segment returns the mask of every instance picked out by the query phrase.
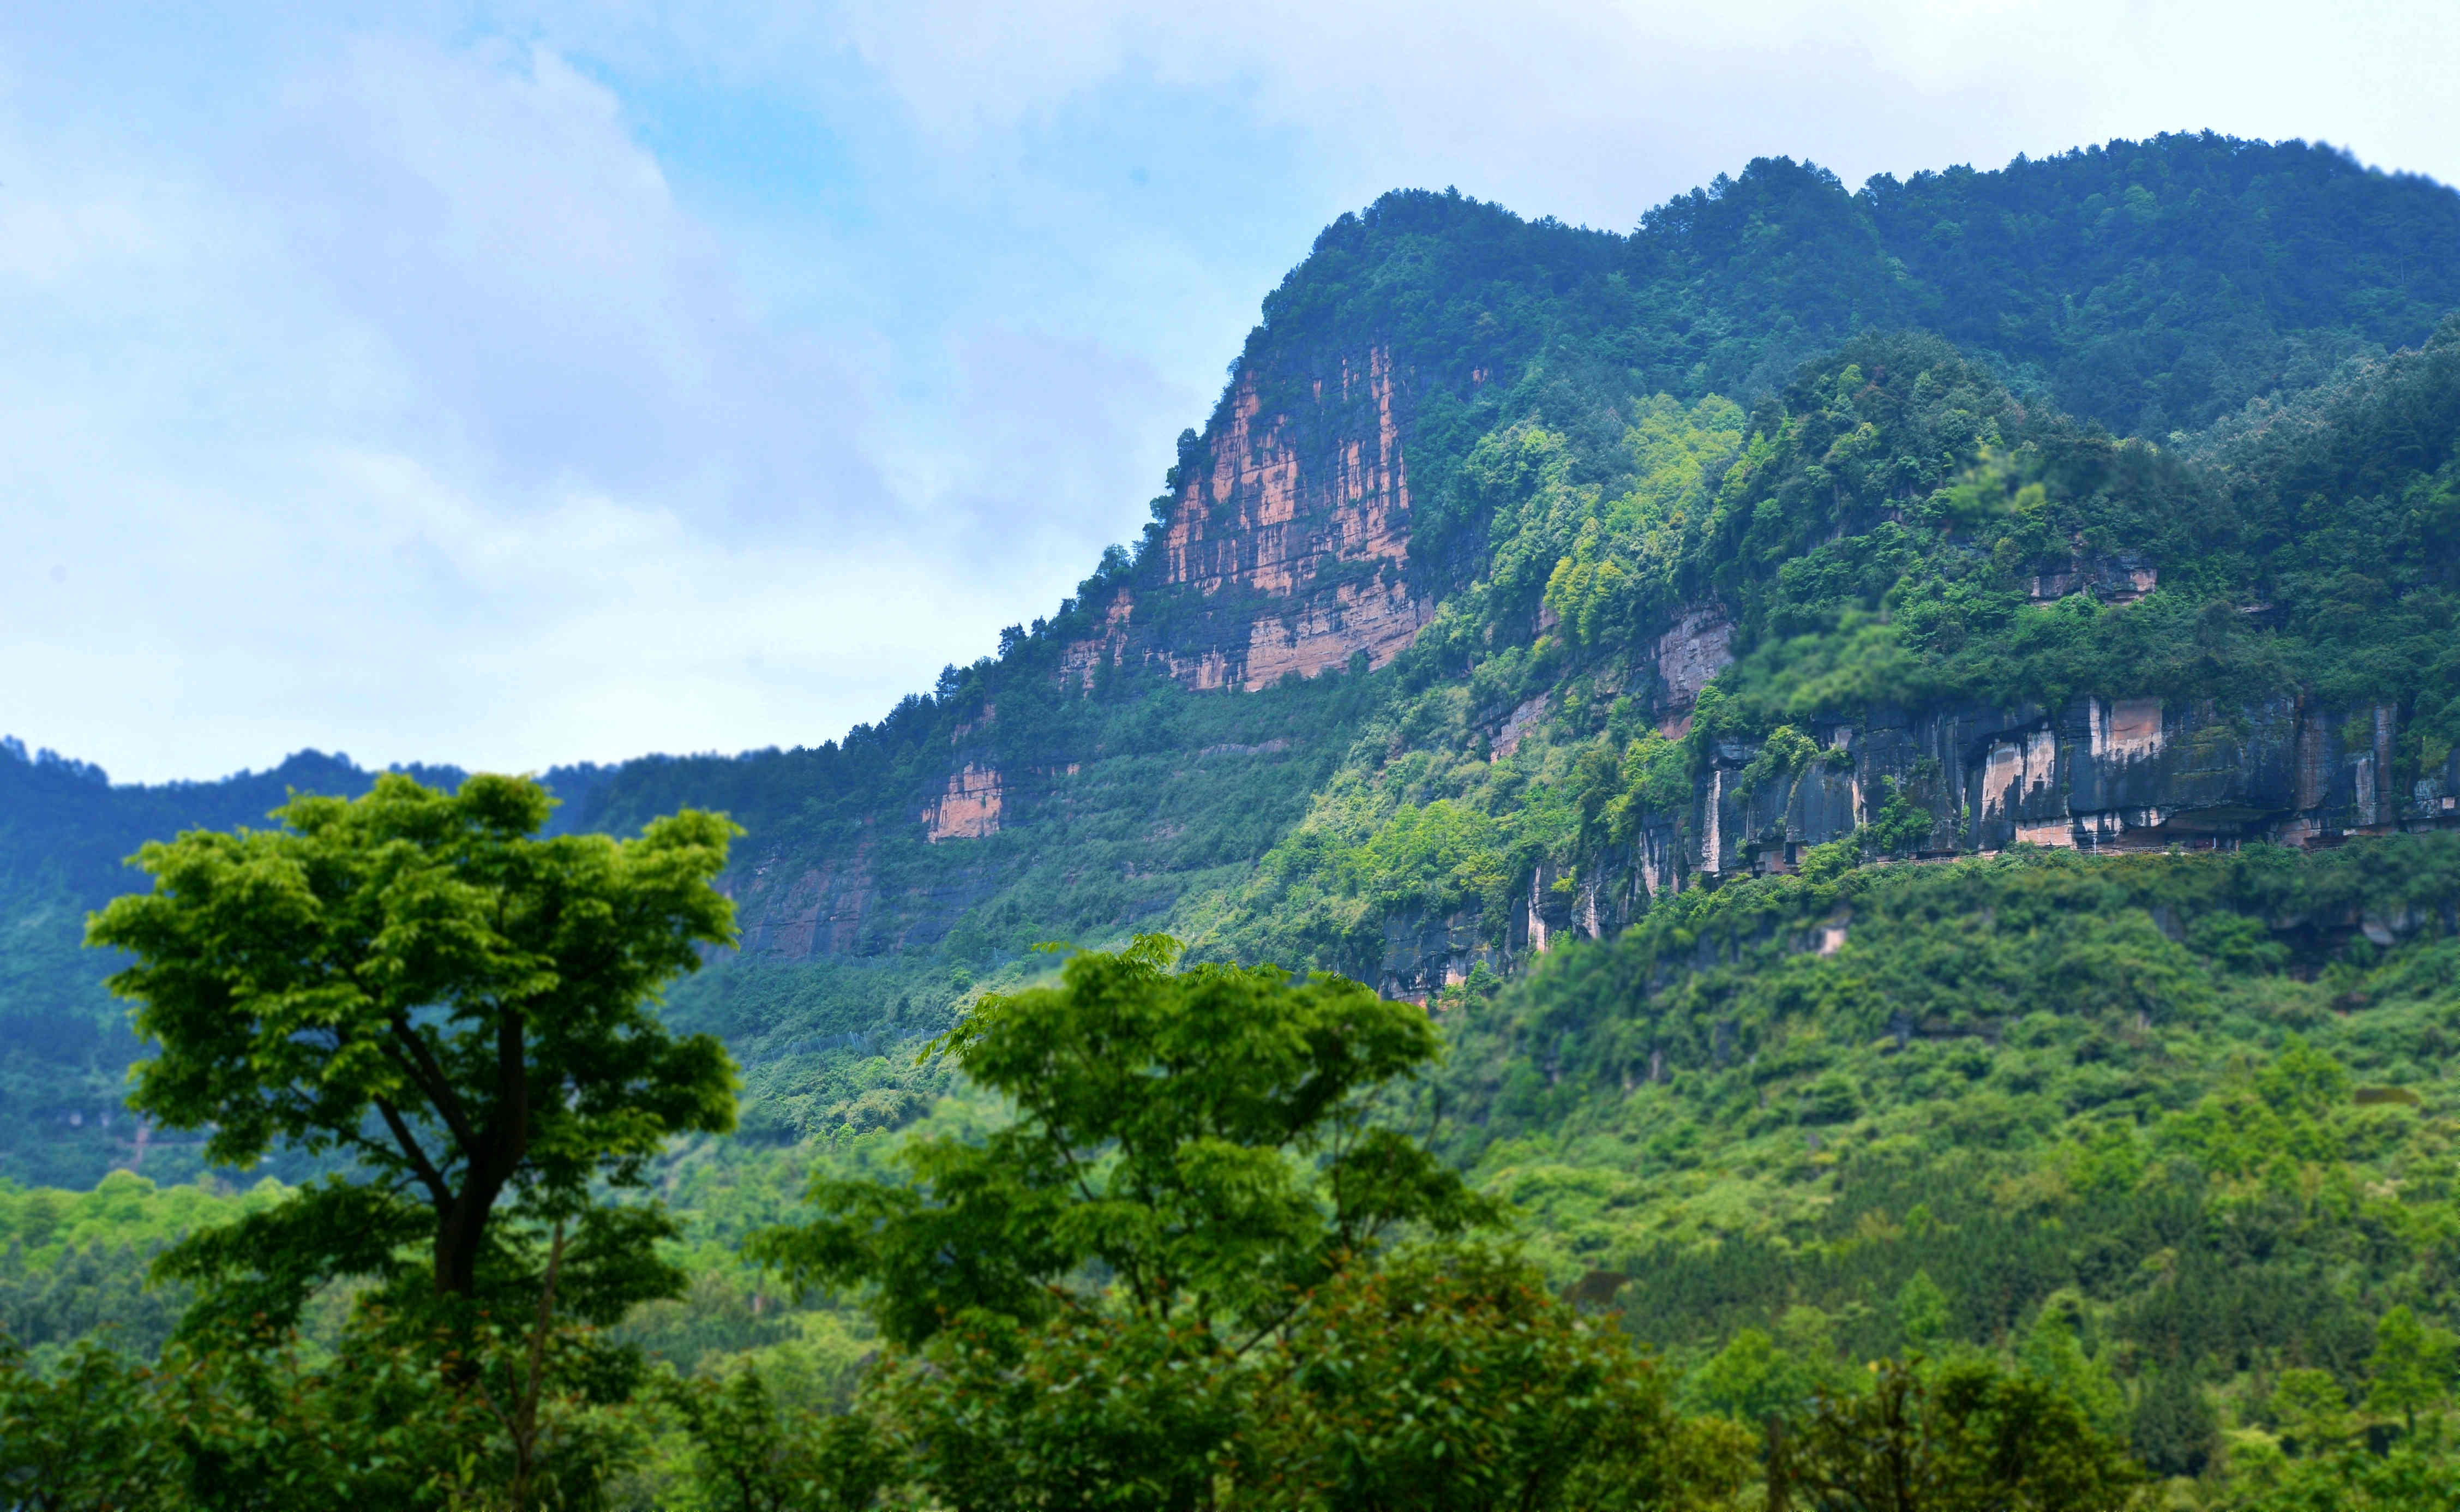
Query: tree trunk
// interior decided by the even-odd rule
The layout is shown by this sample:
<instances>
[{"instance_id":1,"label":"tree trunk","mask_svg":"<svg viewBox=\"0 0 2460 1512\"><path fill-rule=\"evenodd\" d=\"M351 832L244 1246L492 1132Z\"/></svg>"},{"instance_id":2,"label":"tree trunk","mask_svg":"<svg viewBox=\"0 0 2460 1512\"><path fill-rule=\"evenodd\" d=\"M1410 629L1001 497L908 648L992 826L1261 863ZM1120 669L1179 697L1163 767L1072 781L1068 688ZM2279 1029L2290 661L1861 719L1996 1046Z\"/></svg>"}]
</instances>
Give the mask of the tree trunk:
<instances>
[{"instance_id":1,"label":"tree trunk","mask_svg":"<svg viewBox=\"0 0 2460 1512\"><path fill-rule=\"evenodd\" d=\"M461 1187L441 1214L435 1253L435 1281L439 1295L465 1298L476 1292L476 1267L483 1251L485 1228L494 1205L525 1156L529 1130L523 1018L518 1011L507 1007L499 1012L498 1039L498 1098L478 1135L479 1148L469 1152Z\"/></svg>"}]
</instances>

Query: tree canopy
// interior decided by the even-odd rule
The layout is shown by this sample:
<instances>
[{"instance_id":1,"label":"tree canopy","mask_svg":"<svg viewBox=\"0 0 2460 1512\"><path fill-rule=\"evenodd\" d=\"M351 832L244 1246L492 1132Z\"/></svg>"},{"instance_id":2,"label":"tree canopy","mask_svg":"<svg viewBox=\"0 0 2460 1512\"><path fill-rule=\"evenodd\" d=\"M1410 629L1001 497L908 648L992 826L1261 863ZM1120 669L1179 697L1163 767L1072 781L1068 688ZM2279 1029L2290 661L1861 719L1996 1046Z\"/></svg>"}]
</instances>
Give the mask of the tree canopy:
<instances>
[{"instance_id":1,"label":"tree canopy","mask_svg":"<svg viewBox=\"0 0 2460 1512\"><path fill-rule=\"evenodd\" d=\"M732 939L732 905L710 885L725 861L732 826L722 816L688 811L654 821L629 841L598 835L538 839L552 799L530 778L475 776L450 794L389 774L358 799L294 796L270 830L192 831L138 853L154 889L117 900L91 921L90 939L136 958L111 981L159 1053L135 1069L131 1106L163 1127L209 1130L208 1159L244 1168L278 1143L348 1158L352 1168L275 1207L193 1238L167 1257L172 1271L237 1285L249 1310L290 1317L312 1286L340 1273L396 1277L398 1247L425 1241L435 1295L470 1299L508 1250L496 1219L507 1203L533 1221L580 1224L572 1298L608 1288L607 1308L649 1286L646 1241L664 1229L653 1211L596 1206L593 1190L639 1184L644 1165L673 1135L732 1128L734 1067L714 1037L672 1034L651 1010L660 988Z\"/></svg>"},{"instance_id":2,"label":"tree canopy","mask_svg":"<svg viewBox=\"0 0 2460 1512\"><path fill-rule=\"evenodd\" d=\"M1124 949L1071 954L1055 985L987 996L935 1046L978 1084L1013 1101L1017 1119L976 1143L944 1137L915 1139L902 1154L913 1184L831 1180L814 1186L815 1220L761 1238L755 1252L804 1281L866 1288L884 1333L911 1345L968 1310L1039 1319L1072 1297L1064 1283L1097 1266L1119 1302L1139 1316L1270 1328L1289 1313L1294 1296L1407 1224L1454 1233L1494 1216L1421 1142L1368 1118L1377 1093L1432 1062L1438 1041L1423 1012L1335 976L1296 979L1277 968L1206 964L1174 973L1177 941L1144 935Z\"/></svg>"}]
</instances>

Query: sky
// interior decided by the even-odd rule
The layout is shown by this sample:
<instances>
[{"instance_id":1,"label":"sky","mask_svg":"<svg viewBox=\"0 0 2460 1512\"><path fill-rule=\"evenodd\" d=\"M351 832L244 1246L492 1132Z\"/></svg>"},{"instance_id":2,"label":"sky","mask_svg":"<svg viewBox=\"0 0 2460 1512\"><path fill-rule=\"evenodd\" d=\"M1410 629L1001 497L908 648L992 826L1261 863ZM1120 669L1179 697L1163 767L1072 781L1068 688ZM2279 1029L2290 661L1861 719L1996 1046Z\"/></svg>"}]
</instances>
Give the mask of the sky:
<instances>
[{"instance_id":1,"label":"sky","mask_svg":"<svg viewBox=\"0 0 2460 1512\"><path fill-rule=\"evenodd\" d=\"M37 0L0 12L0 730L141 781L213 777L305 748L512 772L641 754L819 744L994 647L1000 627L1050 613L1111 543L1135 537L1183 426L1200 426L1262 300L1326 222L1395 186L1453 186L1524 213L1625 231L1652 205L1766 154L1815 160L1849 182L2174 129L2329 141L2374 164L2460 183L2460 6L2397 3L1617 3L1258 0L1243 4L658 3L147 8Z\"/></svg>"}]
</instances>

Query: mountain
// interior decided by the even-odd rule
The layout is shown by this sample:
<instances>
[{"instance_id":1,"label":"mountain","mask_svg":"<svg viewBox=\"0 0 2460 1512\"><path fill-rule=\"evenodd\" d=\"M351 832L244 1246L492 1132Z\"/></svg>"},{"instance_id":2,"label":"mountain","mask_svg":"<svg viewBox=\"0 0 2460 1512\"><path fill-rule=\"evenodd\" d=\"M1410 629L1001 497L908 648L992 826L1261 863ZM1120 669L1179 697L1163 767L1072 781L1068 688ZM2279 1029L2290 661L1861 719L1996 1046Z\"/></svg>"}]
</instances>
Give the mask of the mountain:
<instances>
[{"instance_id":1,"label":"mountain","mask_svg":"<svg viewBox=\"0 0 2460 1512\"><path fill-rule=\"evenodd\" d=\"M1521 218L1456 194L1396 193L1336 222L1271 295L1202 431L1186 431L1141 538L1111 551L1058 608L837 742L549 772L562 825L621 832L687 803L734 815L741 948L674 990L668 1018L725 1035L746 1069L743 1134L674 1162L710 1271L815 1161L876 1161L880 1135L965 1103L911 1049L980 991L1042 970L1033 944L1170 931L1197 955L1339 970L1429 1006L1453 1048L1421 1105L1453 1159L1528 1215L1531 1252L1667 1353L1692 1405L1753 1416L1877 1352L1996 1347L2060 1379L2163 1474L2260 1477L2305 1430L2274 1383L2317 1370L2362 1402L2385 1318L2460 1318L2460 194L2317 148L2203 135L1845 187L1813 165L1762 160L1612 234ZM117 1164L166 1182L196 1173L195 1146L131 1127L116 1097L133 1045L78 939L81 914L130 882L115 861L174 828L255 821L290 787L356 793L371 774L317 753L220 782L137 788L11 741L0 763L0 1176L84 1187ZM714 1280L645 1333L680 1359L792 1331ZM127 1284L95 1250L74 1282L11 1248L0 1303L19 1336L66 1336L70 1291ZM58 1204L0 1191L0 1231L42 1255ZM122 1176L92 1204L138 1210Z\"/></svg>"},{"instance_id":2,"label":"mountain","mask_svg":"<svg viewBox=\"0 0 2460 1512\"><path fill-rule=\"evenodd\" d=\"M930 1025L1034 942L1168 926L1207 951L1333 968L1422 999L1573 937L1611 935L1684 886L1788 868L1843 836L1884 834L1891 853L2298 841L2441 822L2455 792L2449 589L2453 342L2435 323L2460 302L2460 195L2312 147L2204 137L2160 138L1847 190L1823 169L1772 159L1651 211L1628 237L1530 221L1456 194L1397 193L1334 224L1271 296L1203 433L1188 432L1141 540L1113 550L1058 611L838 743L553 774L568 823L623 829L683 802L725 807L751 830L732 880L746 928L742 956L679 993L675 1012L727 1033L752 1067L760 1128L807 1132L840 1116L880 1043ZM138 790L10 750L0 858L18 942L7 954L8 1168L27 1177L88 1177L132 1145L62 1131L104 1128L128 1046L74 943L76 916L126 883L112 862L148 836L261 817L286 786L355 791L365 775L309 752L267 775Z\"/></svg>"},{"instance_id":3,"label":"mountain","mask_svg":"<svg viewBox=\"0 0 2460 1512\"><path fill-rule=\"evenodd\" d=\"M2381 345L2425 343L2454 303L2455 197L2436 185L2364 173L2328 151L2176 138L1847 193L1824 173L1778 160L1653 212L1630 238L1530 222L1453 195L1397 194L1334 224L1273 296L1203 434L1189 433L1141 541L1112 553L1057 613L836 747L624 768L592 819L620 828L678 801L721 801L754 829L740 884L750 961L778 1006L929 948L960 971L987 969L1031 942L1167 921L1205 948L1340 969L1412 996L1564 933L1610 933L1668 887L1777 866L1898 804L1899 851L2316 837L2439 820L2449 770L2449 536L2433 483L2449 458L2450 345L2372 359ZM1617 774L1576 791L1537 756L1613 731ZM2196 435L2120 441L2094 417L2216 422ZM1928 317L1995 348L1882 331ZM2385 426L2408 427L2406 454L2380 450Z\"/></svg>"}]
</instances>

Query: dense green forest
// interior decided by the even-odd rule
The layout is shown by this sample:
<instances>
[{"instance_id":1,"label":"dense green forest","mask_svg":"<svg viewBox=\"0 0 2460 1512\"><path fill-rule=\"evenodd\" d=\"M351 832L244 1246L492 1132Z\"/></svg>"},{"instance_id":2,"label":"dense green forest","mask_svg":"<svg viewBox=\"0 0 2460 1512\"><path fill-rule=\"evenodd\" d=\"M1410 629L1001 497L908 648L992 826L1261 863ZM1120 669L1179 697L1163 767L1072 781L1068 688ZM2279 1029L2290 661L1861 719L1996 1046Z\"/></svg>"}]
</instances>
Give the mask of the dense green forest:
<instances>
[{"instance_id":1,"label":"dense green forest","mask_svg":"<svg viewBox=\"0 0 2460 1512\"><path fill-rule=\"evenodd\" d=\"M241 1463L439 1503L555 1447L566 1505L958 1504L1490 1505L1508 1480L1535 1505L1860 1505L1855 1445L1892 1444L1927 1467L1923 1505L1966 1506L1994 1473L2041 1505L2449 1507L2460 1491L2445 1421L2460 1387L2460 195L2312 146L2173 136L1848 189L1816 166L1769 160L1649 212L1627 236L1529 221L1454 193L1399 192L1332 224L1265 305L1207 430L1187 433L1150 527L1043 618L839 741L553 771L546 840L633 836L678 809L723 812L741 829L719 881L742 935L660 990L661 1033L726 1049L740 1100L603 1168L642 1219L575 1273L569 1338L533 1301L575 1214L535 1196L498 1262L541 1352L498 1310L438 1389L418 1364L416 1267L309 1234L332 1267L289 1277L276 1336L201 1333L270 1280L198 1234L289 1235L368 1167L350 1140L273 1139L244 1171L172 1099L131 1110L126 1068L158 1053L101 983L133 957L81 945L87 914L145 883L121 859L180 830L266 828L288 790L359 798L377 776L315 753L225 781L135 789L53 753L0 747L0 1427L20 1447L104 1401L168 1506ZM1325 592L1399 582L1424 617L1398 653L1219 690L1115 650L1122 602L1154 647L1195 646L1223 608L1298 614L1170 580L1172 543L1248 404L1298 433L1368 351L1388 353L1411 503L1401 556L1325 566ZM1427 1033L1343 1086L1336 1139L1301 1112L1204 1125L1245 1216L1170 1229L1192 1168L1144 1122L1050 1134L1145 1091L1123 1083L1068 1113L986 1034L1003 1012L1076 1033L1059 963L1166 935L1184 946L1153 1012L1101 1043L1197 1079L1247 1075L1172 1014L1260 1023L1366 1010L1238 974L1268 964L1381 987ZM1872 729L1988 715L1954 753L1979 769L2002 727L2069 740L2062 711L2152 699L2185 762L2127 804L2224 816L2109 856L2009 841L1933 754L1875 766ZM2266 842L2255 802L2218 778L2288 721L2310 847ZM1664 638L1711 613L1728 657L1679 705L1657 671ZM355 1397L470 1450L458 1470L350 1434ZM1079 1212L1029 1174L1084 1152L1139 1182ZM1430 1392L1486 1480L1443 1481L1401 1402ZM1516 1391L1586 1436L1578 1454L1491 1416ZM932 820L980 772L997 774L995 823ZM1371 1224L1345 1153L1370 1131L1388 1159ZM1306 1301L1285 1315L1221 1278L1270 1274ZM1453 1359L1517 1384L1484 1395L1431 1384ZM531 1396L530 1418L471 1408L470 1382ZM1016 1386L1096 1382L1078 1416ZM1838 822L1804 816L1850 784Z\"/></svg>"},{"instance_id":2,"label":"dense green forest","mask_svg":"<svg viewBox=\"0 0 2460 1512\"><path fill-rule=\"evenodd\" d=\"M1511 1240L1553 1285L1653 1352L1669 1406L1695 1422L1790 1420L1861 1390L1868 1359L1963 1360L2041 1383L2193 1504L2434 1506L2460 1471L2412 1421L2440 1422L2460 1374L2449 1326L2460 1299L2460 1116L2449 1067L2460 1047L2460 843L2446 834L2363 841L2308 857L2277 850L2101 860L2026 853L1944 864L1880 863L1687 892L1611 944L1566 946L1519 981L1465 990L1431 1018L1450 1052L1433 1075L1383 1095L1391 1123L1433 1132L1435 1149L1505 1209ZM662 1188L689 1225L674 1251L693 1279L674 1298L640 1306L612 1335L696 1379L759 1380L776 1411L836 1412L857 1402L879 1335L856 1290L802 1302L742 1256L743 1240L797 1220L796 1189L895 1180L911 1139L983 1140L1008 1118L999 1086L959 1077L902 1136L879 1128L782 1148L704 1138L686 1144ZM37 1361L61 1361L85 1331L144 1357L169 1339L183 1292L141 1286L141 1262L200 1224L266 1210L281 1189L162 1187L123 1172L90 1195L8 1191L10 1323ZM648 1414L620 1434L633 1483L679 1496L698 1472L685 1420ZM338 1298L302 1320L310 1351L347 1337ZM2423 1479L2413 1500L2353 1489L2395 1472Z\"/></svg>"}]
</instances>

